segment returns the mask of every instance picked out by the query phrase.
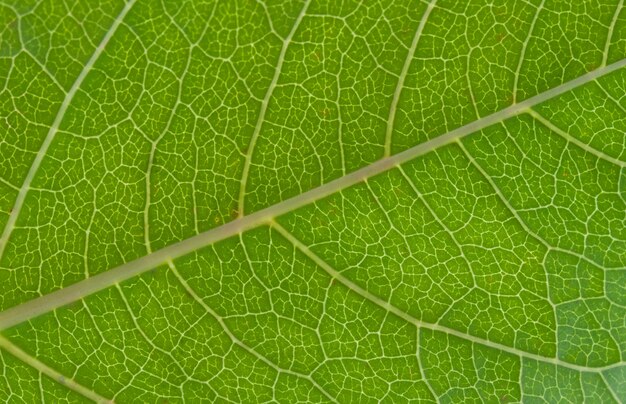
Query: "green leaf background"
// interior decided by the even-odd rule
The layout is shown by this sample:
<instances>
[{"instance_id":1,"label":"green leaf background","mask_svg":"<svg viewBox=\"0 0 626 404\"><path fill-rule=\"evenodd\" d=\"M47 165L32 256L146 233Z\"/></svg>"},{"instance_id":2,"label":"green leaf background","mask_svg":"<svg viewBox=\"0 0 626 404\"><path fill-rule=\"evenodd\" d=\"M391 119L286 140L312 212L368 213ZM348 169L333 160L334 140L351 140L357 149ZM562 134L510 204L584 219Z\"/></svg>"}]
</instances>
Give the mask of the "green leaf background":
<instances>
[{"instance_id":1,"label":"green leaf background","mask_svg":"<svg viewBox=\"0 0 626 404\"><path fill-rule=\"evenodd\" d=\"M531 1L303 0L129 0L0 0L0 400L8 402L269 402L626 403L626 9L623 0Z\"/></svg>"}]
</instances>

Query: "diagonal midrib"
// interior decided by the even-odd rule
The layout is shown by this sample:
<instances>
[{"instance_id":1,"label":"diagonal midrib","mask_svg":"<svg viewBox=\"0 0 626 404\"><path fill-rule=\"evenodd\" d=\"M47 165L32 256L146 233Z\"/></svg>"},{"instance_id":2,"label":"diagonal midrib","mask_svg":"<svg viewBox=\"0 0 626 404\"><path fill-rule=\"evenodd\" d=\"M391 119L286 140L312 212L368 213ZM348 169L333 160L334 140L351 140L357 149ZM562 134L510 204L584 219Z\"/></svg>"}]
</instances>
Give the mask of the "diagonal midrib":
<instances>
[{"instance_id":1,"label":"diagonal midrib","mask_svg":"<svg viewBox=\"0 0 626 404\"><path fill-rule=\"evenodd\" d=\"M396 166L491 125L526 111L531 107L626 66L626 58L598 69L499 111L394 155L380 160L347 175L274 205L166 247L92 277L0 312L0 331L75 301L120 282L148 271L164 263L168 260L175 259L211 244L270 221L274 218L323 198Z\"/></svg>"},{"instance_id":2,"label":"diagonal midrib","mask_svg":"<svg viewBox=\"0 0 626 404\"><path fill-rule=\"evenodd\" d=\"M27 194L31 184L47 152L59 129L59 127L72 100L87 75L91 70L93 66L104 50L104 49L134 4L136 0L129 0L121 11L117 16L99 44L77 77L64 98L52 124L43 142L32 163L21 187L19 191L13 207L0 237L0 260L2 259L4 252L23 206Z\"/></svg>"}]
</instances>

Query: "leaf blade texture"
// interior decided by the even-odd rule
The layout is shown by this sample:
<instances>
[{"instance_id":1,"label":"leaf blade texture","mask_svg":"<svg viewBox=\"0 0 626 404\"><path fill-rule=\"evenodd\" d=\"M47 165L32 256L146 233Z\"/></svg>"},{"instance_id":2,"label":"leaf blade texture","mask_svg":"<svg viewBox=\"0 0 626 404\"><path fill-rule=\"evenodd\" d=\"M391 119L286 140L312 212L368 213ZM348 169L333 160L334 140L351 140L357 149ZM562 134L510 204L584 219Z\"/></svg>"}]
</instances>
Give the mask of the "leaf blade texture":
<instances>
[{"instance_id":1,"label":"leaf blade texture","mask_svg":"<svg viewBox=\"0 0 626 404\"><path fill-rule=\"evenodd\" d=\"M625 402L626 396L626 12L623 2L502 2L402 1L350 2L296 1L72 2L1 2L0 59L0 283L0 398L17 402L161 402L165 401L304 402Z\"/></svg>"}]
</instances>

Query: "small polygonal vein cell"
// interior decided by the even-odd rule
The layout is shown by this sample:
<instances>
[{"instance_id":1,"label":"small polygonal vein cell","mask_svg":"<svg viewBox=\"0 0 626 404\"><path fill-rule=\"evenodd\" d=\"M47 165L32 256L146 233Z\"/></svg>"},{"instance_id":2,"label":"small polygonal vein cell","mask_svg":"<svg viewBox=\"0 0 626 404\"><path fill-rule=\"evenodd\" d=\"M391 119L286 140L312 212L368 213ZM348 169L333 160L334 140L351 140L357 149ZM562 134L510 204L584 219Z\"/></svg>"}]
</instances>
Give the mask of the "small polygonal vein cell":
<instances>
[{"instance_id":1,"label":"small polygonal vein cell","mask_svg":"<svg viewBox=\"0 0 626 404\"><path fill-rule=\"evenodd\" d=\"M440 402L569 402L626 403L626 7L624 0L591 1L381 0L367 2L316 0L237 0L129 1L0 0L0 397L8 402Z\"/></svg>"}]
</instances>

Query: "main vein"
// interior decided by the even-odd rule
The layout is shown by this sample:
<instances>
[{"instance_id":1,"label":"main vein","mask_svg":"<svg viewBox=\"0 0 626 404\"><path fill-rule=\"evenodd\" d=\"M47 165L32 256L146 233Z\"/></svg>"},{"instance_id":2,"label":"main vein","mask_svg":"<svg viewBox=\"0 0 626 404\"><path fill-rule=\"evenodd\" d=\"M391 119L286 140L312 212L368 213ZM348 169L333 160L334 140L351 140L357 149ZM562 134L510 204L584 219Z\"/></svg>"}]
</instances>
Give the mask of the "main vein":
<instances>
[{"instance_id":1,"label":"main vein","mask_svg":"<svg viewBox=\"0 0 626 404\"><path fill-rule=\"evenodd\" d=\"M7 244L23 206L27 194L30 188L32 182L48 150L58 131L65 114L75 95L87 75L91 70L97 60L103 52L107 44L114 34L134 4L136 0L129 0L125 6L115 19L113 23L79 74L64 98L53 122L39 150L36 155L20 189L0 239L0 261L2 258Z\"/></svg>"},{"instance_id":2,"label":"main vein","mask_svg":"<svg viewBox=\"0 0 626 404\"><path fill-rule=\"evenodd\" d=\"M0 313L0 330L7 328L70 303L122 281L143 273L172 259L183 256L198 249L268 222L274 218L337 192L396 166L491 125L526 111L531 107L626 66L626 58L612 64L605 66L504 109L434 138L395 155L385 158L342 177L272 206L235 220L164 248L69 286L11 308Z\"/></svg>"}]
</instances>

